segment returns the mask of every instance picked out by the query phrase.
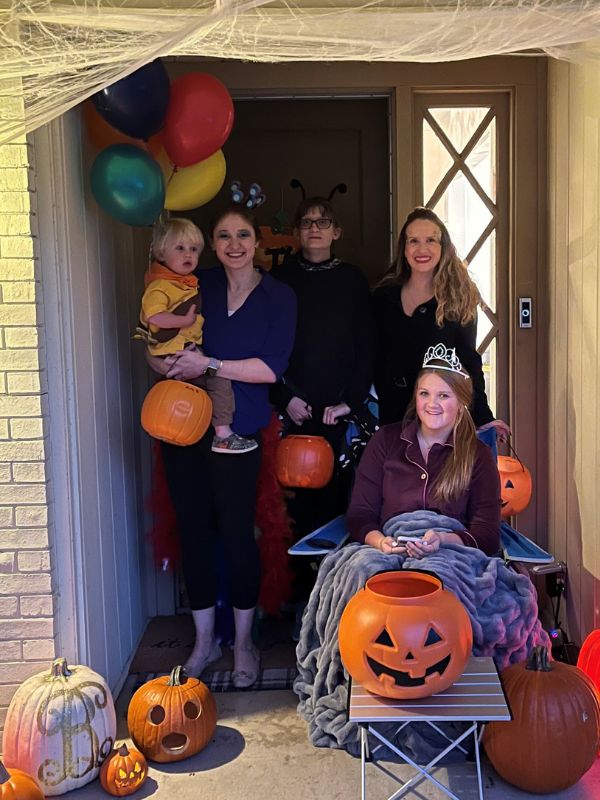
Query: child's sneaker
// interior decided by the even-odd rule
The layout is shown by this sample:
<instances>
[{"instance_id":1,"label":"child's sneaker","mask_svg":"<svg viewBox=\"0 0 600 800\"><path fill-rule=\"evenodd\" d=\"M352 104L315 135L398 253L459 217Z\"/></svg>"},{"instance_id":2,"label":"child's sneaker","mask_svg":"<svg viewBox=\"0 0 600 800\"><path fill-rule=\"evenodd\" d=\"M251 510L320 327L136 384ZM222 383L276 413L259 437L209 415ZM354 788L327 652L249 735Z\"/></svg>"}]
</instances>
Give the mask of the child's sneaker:
<instances>
[{"instance_id":1,"label":"child's sneaker","mask_svg":"<svg viewBox=\"0 0 600 800\"><path fill-rule=\"evenodd\" d=\"M230 436L221 438L215 435L210 449L214 452L228 454L240 454L250 452L258 447L257 442L253 439L244 438L233 432Z\"/></svg>"}]
</instances>

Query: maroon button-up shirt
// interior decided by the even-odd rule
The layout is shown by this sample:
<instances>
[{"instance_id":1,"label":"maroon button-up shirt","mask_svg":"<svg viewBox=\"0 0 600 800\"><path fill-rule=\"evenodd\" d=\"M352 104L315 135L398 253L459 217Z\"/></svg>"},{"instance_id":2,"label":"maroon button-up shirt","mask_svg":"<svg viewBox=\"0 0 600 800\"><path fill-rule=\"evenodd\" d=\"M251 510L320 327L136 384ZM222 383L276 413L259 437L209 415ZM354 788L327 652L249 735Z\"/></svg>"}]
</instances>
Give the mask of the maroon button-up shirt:
<instances>
[{"instance_id":1,"label":"maroon button-up shirt","mask_svg":"<svg viewBox=\"0 0 600 800\"><path fill-rule=\"evenodd\" d=\"M465 545L477 547L489 555L497 555L500 545L500 484L498 471L490 447L477 441L477 453L469 488L452 501L442 502L432 498L432 488L453 445L449 443L433 445L426 463L417 440L418 424L416 420L407 425L401 422L384 426L375 433L361 458L347 515L347 524L352 537L362 543L367 533L374 530L380 531L387 520L398 514L420 510L431 510L455 518L464 525L464 532L457 532Z\"/></svg>"}]
</instances>

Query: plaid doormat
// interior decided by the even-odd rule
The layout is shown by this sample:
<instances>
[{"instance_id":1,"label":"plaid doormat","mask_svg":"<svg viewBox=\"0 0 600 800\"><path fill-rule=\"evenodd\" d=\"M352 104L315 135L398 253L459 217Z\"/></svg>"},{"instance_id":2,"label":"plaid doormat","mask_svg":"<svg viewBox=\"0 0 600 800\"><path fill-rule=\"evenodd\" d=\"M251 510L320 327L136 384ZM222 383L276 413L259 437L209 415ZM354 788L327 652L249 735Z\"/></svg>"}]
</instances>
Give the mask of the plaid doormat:
<instances>
[{"instance_id":1,"label":"plaid doormat","mask_svg":"<svg viewBox=\"0 0 600 800\"><path fill-rule=\"evenodd\" d=\"M297 667L267 667L262 669L255 684L247 689L237 689L232 682L232 671L228 669L224 670L216 670L204 673L202 680L213 693L228 692L291 689L297 673ZM148 681L169 673L163 672L155 673L137 673L129 676L125 689L129 690L131 695L142 685Z\"/></svg>"}]
</instances>

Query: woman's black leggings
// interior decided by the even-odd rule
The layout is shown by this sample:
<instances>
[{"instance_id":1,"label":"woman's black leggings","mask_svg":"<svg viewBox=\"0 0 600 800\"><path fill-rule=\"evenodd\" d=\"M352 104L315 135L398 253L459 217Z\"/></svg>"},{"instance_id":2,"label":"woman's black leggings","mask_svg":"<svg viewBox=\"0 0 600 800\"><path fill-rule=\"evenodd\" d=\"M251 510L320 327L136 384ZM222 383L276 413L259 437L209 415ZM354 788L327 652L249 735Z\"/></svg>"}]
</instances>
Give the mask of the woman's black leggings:
<instances>
[{"instance_id":1,"label":"woman's black leggings","mask_svg":"<svg viewBox=\"0 0 600 800\"><path fill-rule=\"evenodd\" d=\"M257 482L261 459L261 448L242 454L222 454L210 452L213 431L210 427L208 433L195 445L181 447L162 443L162 450L170 495L175 508L181 544L183 573L191 608L195 610L209 608L216 604L218 585L217 552L216 541L221 538L227 568L229 597L234 608L249 609L257 604L260 579L260 567L258 549L255 541L254 528Z\"/></svg>"}]
</instances>

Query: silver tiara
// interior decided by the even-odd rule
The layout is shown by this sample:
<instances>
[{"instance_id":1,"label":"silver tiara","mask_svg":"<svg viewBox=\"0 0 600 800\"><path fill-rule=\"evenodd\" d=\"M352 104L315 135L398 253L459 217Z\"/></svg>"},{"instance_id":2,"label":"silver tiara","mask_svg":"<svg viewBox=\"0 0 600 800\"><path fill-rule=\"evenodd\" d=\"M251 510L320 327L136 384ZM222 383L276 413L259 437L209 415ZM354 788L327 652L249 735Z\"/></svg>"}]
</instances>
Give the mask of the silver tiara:
<instances>
[{"instance_id":1,"label":"silver tiara","mask_svg":"<svg viewBox=\"0 0 600 800\"><path fill-rule=\"evenodd\" d=\"M434 368L444 370L455 372L466 378L469 377L457 356L454 348L448 348L442 343L429 347L425 355L422 366L424 368L430 366L430 362L437 361L445 362L444 366L436 363Z\"/></svg>"}]
</instances>

